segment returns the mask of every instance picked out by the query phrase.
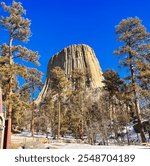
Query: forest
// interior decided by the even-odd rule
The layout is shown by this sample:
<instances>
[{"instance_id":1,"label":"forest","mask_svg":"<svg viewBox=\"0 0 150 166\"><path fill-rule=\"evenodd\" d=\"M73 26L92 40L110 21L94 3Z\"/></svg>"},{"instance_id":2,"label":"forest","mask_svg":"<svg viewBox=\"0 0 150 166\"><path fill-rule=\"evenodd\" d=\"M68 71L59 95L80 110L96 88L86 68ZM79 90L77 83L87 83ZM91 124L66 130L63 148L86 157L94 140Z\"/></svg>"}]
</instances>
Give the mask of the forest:
<instances>
[{"instance_id":1,"label":"forest","mask_svg":"<svg viewBox=\"0 0 150 166\"><path fill-rule=\"evenodd\" d=\"M121 20L115 28L116 41L121 45L113 51L118 58L118 64L121 70L126 70L126 75L122 77L113 69L108 69L103 72L103 76L102 87L95 89L88 88L90 83L90 74L88 71L84 72L77 68L73 70L70 77L66 77L65 72L59 65L52 69L51 74L51 88L40 102L36 102L35 96L40 92L43 86L42 78L44 74L38 70L39 62L39 55L38 50L34 51L27 48L22 44L29 41L31 36L31 32L30 28L31 22L26 16L26 11L20 2L13 1L11 7L3 2L1 4L6 14L0 18L0 25L3 30L7 32L8 42L0 45L0 86L2 90L3 107L3 111L8 122L11 133L19 133L25 130L30 131L32 138L36 134L45 134L47 137L50 136L58 141L63 137L70 136L76 139L93 145L97 143L101 145L108 145L111 143L132 145L136 143L138 144L145 143L150 141L150 34L142 23L138 17L131 17ZM132 139L131 127L133 127L138 138Z\"/></svg>"}]
</instances>

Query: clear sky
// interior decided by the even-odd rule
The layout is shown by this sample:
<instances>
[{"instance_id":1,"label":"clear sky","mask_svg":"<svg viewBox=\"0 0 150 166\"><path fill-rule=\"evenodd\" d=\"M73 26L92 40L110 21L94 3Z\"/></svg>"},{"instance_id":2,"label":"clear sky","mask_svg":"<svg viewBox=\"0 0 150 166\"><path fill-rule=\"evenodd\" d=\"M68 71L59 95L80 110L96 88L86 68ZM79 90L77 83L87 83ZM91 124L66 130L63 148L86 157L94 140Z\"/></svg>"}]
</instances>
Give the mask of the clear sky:
<instances>
[{"instance_id":1,"label":"clear sky","mask_svg":"<svg viewBox=\"0 0 150 166\"><path fill-rule=\"evenodd\" d=\"M109 68L111 69L113 68L119 72L122 77L125 73L118 69L118 64L117 57L113 55L113 51L121 44L116 42L115 27L123 18L138 16L142 21L143 19L143 23L147 28L150 32L150 0L20 0L27 11L26 17L32 21L31 29L32 33L29 43L25 44L25 46L35 51L39 51L40 56L40 61L41 65L39 68L46 76L47 65L49 60L51 56L58 52L65 47L74 44L87 44L93 48L99 61L103 71ZM7 42L7 35L4 31L0 30L0 45L3 41ZM3 0L7 4L11 4L11 0ZM4 15L2 8L0 8L0 15Z\"/></svg>"}]
</instances>

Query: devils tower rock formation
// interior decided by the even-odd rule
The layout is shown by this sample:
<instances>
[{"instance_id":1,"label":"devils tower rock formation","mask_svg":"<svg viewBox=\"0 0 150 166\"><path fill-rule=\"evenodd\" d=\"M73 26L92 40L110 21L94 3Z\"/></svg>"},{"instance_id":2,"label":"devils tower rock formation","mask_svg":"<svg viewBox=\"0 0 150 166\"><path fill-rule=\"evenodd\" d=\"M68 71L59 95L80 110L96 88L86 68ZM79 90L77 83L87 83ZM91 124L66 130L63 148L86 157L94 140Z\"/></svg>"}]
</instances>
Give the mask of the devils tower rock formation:
<instances>
[{"instance_id":1,"label":"devils tower rock formation","mask_svg":"<svg viewBox=\"0 0 150 166\"><path fill-rule=\"evenodd\" d=\"M90 88L94 89L97 88L102 87L102 79L103 81L102 71L100 67L99 63L93 50L93 49L88 46L84 44L79 44L77 45L72 45L68 47L63 49L63 50L52 57L49 62L47 70L47 74L45 83L43 88L40 94L39 95L37 100L40 101L45 95L50 86L51 72L52 69L57 66L61 67L65 72L66 75L70 75L74 69L78 68L79 69L84 72L87 71L89 72L91 78L90 79Z\"/></svg>"}]
</instances>

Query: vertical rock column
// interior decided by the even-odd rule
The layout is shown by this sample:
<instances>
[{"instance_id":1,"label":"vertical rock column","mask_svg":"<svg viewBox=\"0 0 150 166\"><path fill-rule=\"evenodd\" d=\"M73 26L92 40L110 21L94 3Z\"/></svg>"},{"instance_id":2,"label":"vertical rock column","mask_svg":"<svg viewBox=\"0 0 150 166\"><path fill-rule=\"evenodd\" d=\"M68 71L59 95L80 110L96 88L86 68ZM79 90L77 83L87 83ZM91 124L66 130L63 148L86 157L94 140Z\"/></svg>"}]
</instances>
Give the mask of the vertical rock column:
<instances>
[{"instance_id":1,"label":"vertical rock column","mask_svg":"<svg viewBox=\"0 0 150 166\"><path fill-rule=\"evenodd\" d=\"M90 89L94 89L99 88L103 86L103 84L102 82L104 78L103 77L101 68L98 60L92 48L84 44L76 44L65 48L56 54L52 57L51 58L48 65L46 79L44 86L38 97L36 101L36 103L40 103L40 102L45 96L47 92L50 88L51 77L51 73L52 69L58 66L64 70L66 75L69 76L71 75L73 70L77 68L79 69L84 73L88 71L88 73L90 76ZM87 75L85 79L89 80L88 75Z\"/></svg>"}]
</instances>

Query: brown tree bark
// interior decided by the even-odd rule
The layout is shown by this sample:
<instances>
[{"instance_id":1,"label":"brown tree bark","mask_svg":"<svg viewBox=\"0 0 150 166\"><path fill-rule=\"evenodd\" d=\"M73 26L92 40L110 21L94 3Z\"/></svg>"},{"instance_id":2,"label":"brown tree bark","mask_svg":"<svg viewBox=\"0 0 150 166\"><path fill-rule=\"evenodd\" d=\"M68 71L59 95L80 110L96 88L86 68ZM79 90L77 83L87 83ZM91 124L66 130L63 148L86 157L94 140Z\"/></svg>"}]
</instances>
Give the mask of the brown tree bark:
<instances>
[{"instance_id":1,"label":"brown tree bark","mask_svg":"<svg viewBox=\"0 0 150 166\"><path fill-rule=\"evenodd\" d=\"M57 138L58 142L60 138L60 119L61 107L61 103L59 98L58 105L58 125Z\"/></svg>"},{"instance_id":2,"label":"brown tree bark","mask_svg":"<svg viewBox=\"0 0 150 166\"><path fill-rule=\"evenodd\" d=\"M138 101L136 89L135 85L135 81L134 72L132 60L132 55L129 51L130 66L130 69L132 81L133 90L134 96L134 101L136 114L138 122L138 124L140 128L140 132L142 143L143 143L147 142L146 137L145 135L143 126L141 120L141 112L139 106L139 102Z\"/></svg>"},{"instance_id":3,"label":"brown tree bark","mask_svg":"<svg viewBox=\"0 0 150 166\"><path fill-rule=\"evenodd\" d=\"M6 149L10 148L11 144L11 139L12 125L12 105L11 101L12 93L12 78L13 78L12 74L10 74L9 83L9 92L8 97L9 101L8 110L8 117L7 115L8 123L7 132L5 133L7 133L6 148ZM12 56L12 48L11 50L12 46L13 39L10 34L9 49L9 58L10 68L13 63Z\"/></svg>"},{"instance_id":4,"label":"brown tree bark","mask_svg":"<svg viewBox=\"0 0 150 166\"><path fill-rule=\"evenodd\" d=\"M34 107L34 85L32 85L32 113L31 126L31 134L33 138L34 136L34 110L35 112ZM32 82L33 82L33 81L32 80Z\"/></svg>"}]
</instances>

